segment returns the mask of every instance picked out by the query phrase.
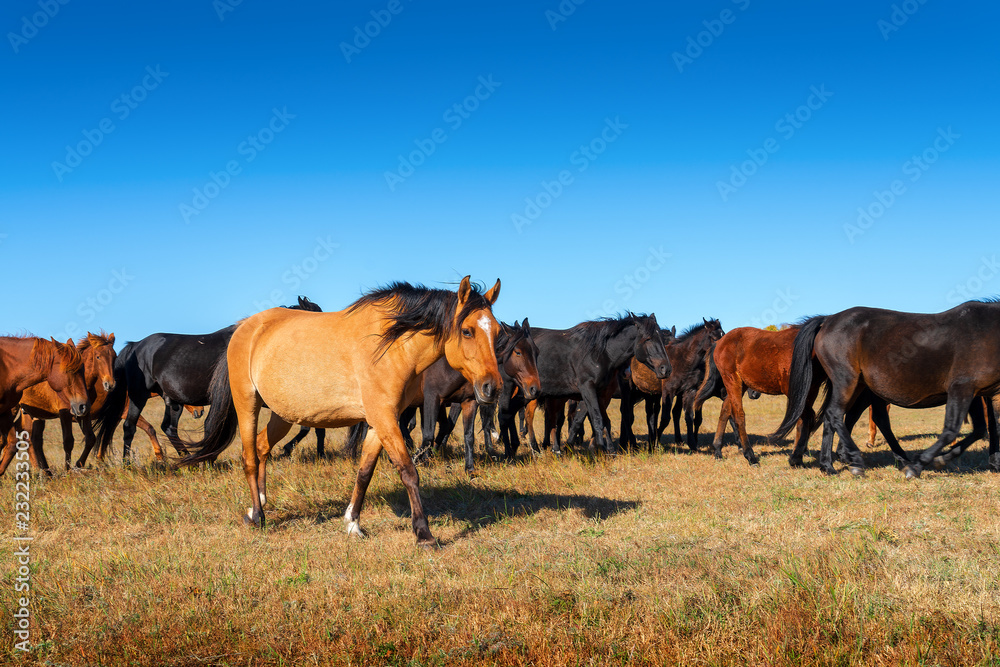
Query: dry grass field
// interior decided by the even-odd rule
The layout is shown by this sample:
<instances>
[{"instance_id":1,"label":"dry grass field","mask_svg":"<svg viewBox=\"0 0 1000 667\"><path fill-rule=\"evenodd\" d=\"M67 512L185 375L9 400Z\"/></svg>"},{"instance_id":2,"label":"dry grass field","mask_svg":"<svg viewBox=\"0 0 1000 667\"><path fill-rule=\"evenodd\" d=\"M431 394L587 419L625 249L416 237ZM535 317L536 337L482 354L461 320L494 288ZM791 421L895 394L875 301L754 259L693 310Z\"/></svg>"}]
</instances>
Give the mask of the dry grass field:
<instances>
[{"instance_id":1,"label":"dry grass field","mask_svg":"<svg viewBox=\"0 0 1000 667\"><path fill-rule=\"evenodd\" d=\"M668 445L669 450L590 460L585 456L522 458L515 464L480 463L480 476L469 480L458 456L420 468L422 493L440 549L418 550L411 530L408 503L397 475L383 456L361 517L367 540L348 539L341 520L357 469L349 459L314 460L311 435L290 460L271 464L267 531L251 532L239 523L249 495L239 466L171 471L152 466L145 437L136 438L139 466L127 471L115 466L65 474L57 425L48 428L46 451L58 474L32 483L32 652L14 651L14 491L11 473L0 482L7 520L0 522L0 600L6 612L0 635L2 661L44 665L668 665L915 665L1000 665L1000 477L986 471L985 444L976 444L956 468L906 483L882 444L864 452L870 468L865 478L823 476L815 467L789 469L786 445L756 444L762 465L750 469L728 435L724 461ZM908 451L926 447L940 428L943 411L892 411L894 425ZM749 432L766 434L779 422L784 399L765 397L747 403ZM701 447L710 443L720 402L708 403ZM342 443L343 432L329 432L331 449ZM181 428L201 427L186 414ZM230 446L225 461L235 461L238 446ZM158 425L157 405L146 415ZM645 426L639 407L636 429Z\"/></svg>"}]
</instances>

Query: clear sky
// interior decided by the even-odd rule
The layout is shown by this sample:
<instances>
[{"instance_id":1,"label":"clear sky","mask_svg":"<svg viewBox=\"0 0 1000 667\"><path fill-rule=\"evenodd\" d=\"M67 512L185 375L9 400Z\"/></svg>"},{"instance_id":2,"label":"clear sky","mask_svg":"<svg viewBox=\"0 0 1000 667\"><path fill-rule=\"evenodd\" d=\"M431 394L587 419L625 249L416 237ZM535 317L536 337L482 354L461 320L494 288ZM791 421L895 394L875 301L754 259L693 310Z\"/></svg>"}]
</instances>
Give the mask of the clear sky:
<instances>
[{"instance_id":1,"label":"clear sky","mask_svg":"<svg viewBox=\"0 0 1000 667\"><path fill-rule=\"evenodd\" d=\"M756 0L652 3L585 0L438 2L419 0L272 3L261 0L85 3L80 0L8 0L0 11L3 139L0 175L0 261L4 269L1 331L61 336L104 327L125 341L160 331L207 332L304 293L329 310L342 309L366 289L397 279L442 286L469 274L483 282L504 281L496 315L556 328L617 311L655 312L661 324L682 327L712 315L728 328L781 322L860 305L929 312L1000 292L1000 125L997 121L1000 7L995 3L933 0L788 2Z\"/></svg>"}]
</instances>

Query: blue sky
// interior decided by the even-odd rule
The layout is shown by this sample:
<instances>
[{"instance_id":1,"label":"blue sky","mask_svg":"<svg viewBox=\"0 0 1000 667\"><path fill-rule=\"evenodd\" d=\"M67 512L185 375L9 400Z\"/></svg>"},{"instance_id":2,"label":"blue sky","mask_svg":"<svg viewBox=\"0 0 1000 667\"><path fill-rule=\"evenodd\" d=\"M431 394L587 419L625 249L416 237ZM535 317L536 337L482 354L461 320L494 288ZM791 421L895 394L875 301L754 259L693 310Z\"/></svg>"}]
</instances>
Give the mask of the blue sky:
<instances>
[{"instance_id":1,"label":"blue sky","mask_svg":"<svg viewBox=\"0 0 1000 667\"><path fill-rule=\"evenodd\" d=\"M483 282L504 281L496 314L554 328L623 310L654 312L666 327L718 316L726 328L786 321L860 305L929 312L1000 292L997 186L1000 170L1000 132L996 121L1000 43L994 36L1000 8L987 3L721 0L697 3L563 2L423 2L419 0L332 3L207 0L160 3L11 0L0 12L5 159L0 164L0 260L6 269L2 331L62 336L104 327L124 341L159 331L208 332L272 304L307 294L329 311L347 306L363 290L395 279L441 286L469 274Z\"/></svg>"}]
</instances>

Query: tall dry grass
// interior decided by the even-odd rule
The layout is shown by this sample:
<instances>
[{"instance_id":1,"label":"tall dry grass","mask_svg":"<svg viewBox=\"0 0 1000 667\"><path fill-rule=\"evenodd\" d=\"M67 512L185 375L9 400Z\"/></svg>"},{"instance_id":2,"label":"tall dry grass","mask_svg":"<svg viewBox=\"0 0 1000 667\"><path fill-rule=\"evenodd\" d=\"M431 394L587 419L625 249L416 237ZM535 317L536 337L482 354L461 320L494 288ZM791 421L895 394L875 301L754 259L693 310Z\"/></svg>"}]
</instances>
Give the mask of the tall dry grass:
<instances>
[{"instance_id":1,"label":"tall dry grass","mask_svg":"<svg viewBox=\"0 0 1000 667\"><path fill-rule=\"evenodd\" d=\"M871 467L866 478L823 477L816 468L789 469L786 445L755 444L762 464L752 469L730 443L722 461L672 446L665 451L591 460L584 456L522 458L514 465L480 463L480 477L469 480L458 457L420 468L422 494L440 550L415 548L404 489L386 459L380 462L361 518L370 539L348 539L341 520L356 470L351 460L314 461L309 437L292 459L270 467L268 530L258 534L239 525L249 497L239 465L172 472L144 464L128 471L115 466L33 480L32 653L14 653L10 615L14 606L13 479L0 481L8 519L0 524L0 599L6 614L0 633L0 655L29 664L243 665L376 664L398 665L811 664L1000 664L1000 526L997 519L999 477L987 472L983 446L976 446L956 468L907 483L883 449L865 451ZM897 411L891 417L908 450L925 447L941 425L942 411ZM782 399L747 401L749 431L766 434L781 420ZM63 461L58 430L52 423L45 438L49 462ZM703 431L714 430L718 401L709 403ZM148 445L137 437L139 461L149 461ZM343 435L330 432L333 447Z\"/></svg>"}]
</instances>

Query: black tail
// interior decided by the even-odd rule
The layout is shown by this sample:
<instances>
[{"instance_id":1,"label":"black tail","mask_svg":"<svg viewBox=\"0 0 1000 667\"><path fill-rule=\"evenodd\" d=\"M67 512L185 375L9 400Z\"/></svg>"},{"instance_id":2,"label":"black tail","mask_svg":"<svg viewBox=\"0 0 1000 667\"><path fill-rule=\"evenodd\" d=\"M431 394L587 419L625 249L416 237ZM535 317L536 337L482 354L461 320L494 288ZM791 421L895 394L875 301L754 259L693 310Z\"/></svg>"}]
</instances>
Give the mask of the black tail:
<instances>
[{"instance_id":1,"label":"black tail","mask_svg":"<svg viewBox=\"0 0 1000 667\"><path fill-rule=\"evenodd\" d=\"M130 362L134 354L134 343L128 342L116 358L113 368L115 386L108 395L100 413L93 419L93 426L97 434L97 454L99 459L103 461L110 448L113 439L114 433L122 419L122 415L128 400L128 393L126 364Z\"/></svg>"},{"instance_id":2,"label":"black tail","mask_svg":"<svg viewBox=\"0 0 1000 667\"><path fill-rule=\"evenodd\" d=\"M344 449L345 454L350 456L354 459L358 458L360 454L362 445L368 433L370 427L367 422L360 422L350 427L347 440Z\"/></svg>"},{"instance_id":3,"label":"black tail","mask_svg":"<svg viewBox=\"0 0 1000 667\"><path fill-rule=\"evenodd\" d=\"M185 466L205 461L213 461L226 449L236 436L238 429L238 420L234 407L229 379L228 358L223 354L216 364L209 387L210 409L205 421L205 437L200 441L191 443L182 441L176 436L170 437L171 442L196 451L182 458L176 465Z\"/></svg>"},{"instance_id":4,"label":"black tail","mask_svg":"<svg viewBox=\"0 0 1000 667\"><path fill-rule=\"evenodd\" d=\"M706 354L706 362L707 366L705 375L696 395L694 404L698 410L710 397L722 395L723 385L720 374L714 360L714 352L715 346L713 344Z\"/></svg>"},{"instance_id":5,"label":"black tail","mask_svg":"<svg viewBox=\"0 0 1000 667\"><path fill-rule=\"evenodd\" d=\"M776 441L786 436L795 426L806 408L806 403L812 387L814 367L813 360L813 349L816 337L827 316L813 317L803 324L795 338L790 372L789 393L785 416L782 423L770 437L771 441Z\"/></svg>"}]
</instances>

